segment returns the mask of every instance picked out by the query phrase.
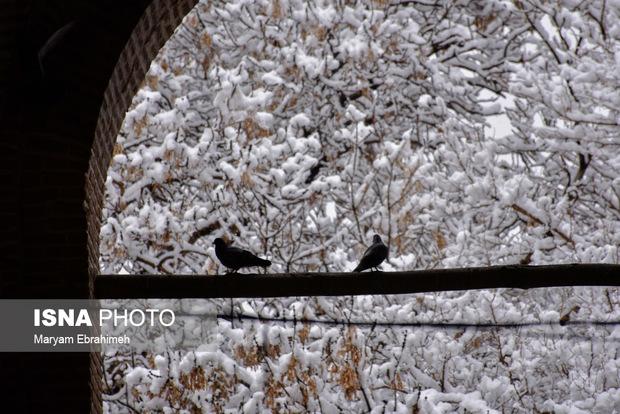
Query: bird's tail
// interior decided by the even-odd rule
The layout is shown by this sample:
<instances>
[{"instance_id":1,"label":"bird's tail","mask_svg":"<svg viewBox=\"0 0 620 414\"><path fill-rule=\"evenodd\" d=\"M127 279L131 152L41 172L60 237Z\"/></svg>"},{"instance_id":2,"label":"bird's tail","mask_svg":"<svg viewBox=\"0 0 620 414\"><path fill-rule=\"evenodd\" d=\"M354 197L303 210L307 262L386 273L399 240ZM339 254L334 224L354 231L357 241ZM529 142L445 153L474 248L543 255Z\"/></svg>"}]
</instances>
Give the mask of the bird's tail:
<instances>
[{"instance_id":1,"label":"bird's tail","mask_svg":"<svg viewBox=\"0 0 620 414\"><path fill-rule=\"evenodd\" d=\"M269 267L272 263L271 261L263 259L259 259L259 262L257 264L258 266L263 267Z\"/></svg>"},{"instance_id":2,"label":"bird's tail","mask_svg":"<svg viewBox=\"0 0 620 414\"><path fill-rule=\"evenodd\" d=\"M361 272L363 270L361 264L360 264L351 272Z\"/></svg>"},{"instance_id":3,"label":"bird's tail","mask_svg":"<svg viewBox=\"0 0 620 414\"><path fill-rule=\"evenodd\" d=\"M247 267L256 266L265 267L271 266L272 262L268 260L259 258L259 257L247 251L243 251L238 260L242 263L241 267Z\"/></svg>"}]
</instances>

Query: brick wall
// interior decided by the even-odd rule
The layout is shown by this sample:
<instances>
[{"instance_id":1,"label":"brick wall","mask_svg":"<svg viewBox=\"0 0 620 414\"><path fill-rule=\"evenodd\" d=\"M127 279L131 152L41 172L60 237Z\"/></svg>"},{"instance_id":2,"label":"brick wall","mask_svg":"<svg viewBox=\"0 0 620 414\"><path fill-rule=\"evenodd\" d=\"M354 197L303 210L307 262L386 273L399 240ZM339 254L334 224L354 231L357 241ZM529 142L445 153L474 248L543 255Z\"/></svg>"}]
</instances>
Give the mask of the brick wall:
<instances>
[{"instance_id":1,"label":"brick wall","mask_svg":"<svg viewBox=\"0 0 620 414\"><path fill-rule=\"evenodd\" d=\"M2 230L0 244L0 298L85 298L90 296L89 282L97 272L100 213L104 180L116 134L131 99L156 53L194 3L188 0L176 2L139 0L3 0L0 9L0 182ZM97 354L38 354L0 354L0 367L3 377L0 394L3 410L14 412L101 412L101 359Z\"/></svg>"}]
</instances>

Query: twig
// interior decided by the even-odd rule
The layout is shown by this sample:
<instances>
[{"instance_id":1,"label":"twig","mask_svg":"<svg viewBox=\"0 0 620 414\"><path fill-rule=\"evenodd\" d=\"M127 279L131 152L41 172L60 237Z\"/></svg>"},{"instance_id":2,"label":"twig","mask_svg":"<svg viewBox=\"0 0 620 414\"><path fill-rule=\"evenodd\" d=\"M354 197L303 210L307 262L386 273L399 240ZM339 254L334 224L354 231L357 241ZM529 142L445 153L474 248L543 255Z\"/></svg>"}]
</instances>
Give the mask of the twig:
<instances>
[{"instance_id":1,"label":"twig","mask_svg":"<svg viewBox=\"0 0 620 414\"><path fill-rule=\"evenodd\" d=\"M527 211L516 204L512 204L511 207L516 211L526 216L536 223L540 225L546 225L545 223ZM557 234L563 239L574 247L575 243L571 238L559 230L554 228L549 229Z\"/></svg>"}]
</instances>

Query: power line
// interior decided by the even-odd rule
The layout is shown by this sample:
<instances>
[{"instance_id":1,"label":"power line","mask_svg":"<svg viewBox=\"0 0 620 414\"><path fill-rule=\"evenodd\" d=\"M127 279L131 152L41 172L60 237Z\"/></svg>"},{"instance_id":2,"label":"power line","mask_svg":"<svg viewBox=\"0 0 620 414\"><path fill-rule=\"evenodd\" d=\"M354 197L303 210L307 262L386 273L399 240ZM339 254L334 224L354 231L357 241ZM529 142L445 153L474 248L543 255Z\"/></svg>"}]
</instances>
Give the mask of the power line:
<instances>
[{"instance_id":1,"label":"power line","mask_svg":"<svg viewBox=\"0 0 620 414\"><path fill-rule=\"evenodd\" d=\"M326 320L309 318L305 317L299 318L273 317L267 317L255 315L239 314L202 314L176 313L177 317L181 316L194 317L200 316L228 320L242 320L256 321L263 323L279 323L308 324L334 326L351 326L372 328L377 327L410 328L458 329L513 329L537 327L556 327L579 326L615 326L620 325L620 321L615 320L607 321L598 321L584 320L513 322L442 322L425 322L417 321L407 322L373 321L339 320L340 319Z\"/></svg>"},{"instance_id":2,"label":"power line","mask_svg":"<svg viewBox=\"0 0 620 414\"><path fill-rule=\"evenodd\" d=\"M288 323L301 324L305 323L332 326L348 326L363 327L372 329L379 327L402 329L409 329L413 328L443 330L465 330L512 329L519 330L525 327L525 332L519 333L521 337L538 338L543 335L548 339L573 340L584 341L595 343L608 342L620 343L620 337L610 337L594 336L563 329L559 332L559 328L586 326L603 327L620 325L620 321L589 321L583 320L551 321L546 322L540 321L524 322L494 323L416 322L361 321L343 320L322 320L303 318L299 319L277 318L263 318L258 316L238 314L233 316L234 319L266 323ZM532 331L526 328L538 328L556 328L549 332ZM218 319L230 320L230 315L217 314Z\"/></svg>"}]
</instances>

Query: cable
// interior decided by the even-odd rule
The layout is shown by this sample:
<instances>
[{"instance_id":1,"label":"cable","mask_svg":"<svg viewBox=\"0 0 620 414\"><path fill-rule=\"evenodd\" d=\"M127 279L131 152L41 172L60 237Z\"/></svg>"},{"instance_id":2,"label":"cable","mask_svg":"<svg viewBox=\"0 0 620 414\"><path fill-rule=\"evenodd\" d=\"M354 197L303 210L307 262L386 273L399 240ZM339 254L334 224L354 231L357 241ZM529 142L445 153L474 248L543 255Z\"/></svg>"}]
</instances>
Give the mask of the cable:
<instances>
[{"instance_id":1,"label":"cable","mask_svg":"<svg viewBox=\"0 0 620 414\"><path fill-rule=\"evenodd\" d=\"M377 327L385 327L408 328L416 327L442 329L466 329L470 328L487 329L499 328L500 329L513 329L533 327L552 327L556 326L560 327L573 326L613 326L620 325L620 321L588 321L584 320L552 321L515 322L499 323L475 323L453 322L400 322L378 321L331 320L326 320L303 318L295 318L291 319L283 317L279 318L240 314L233 314L232 319L243 320L258 321L264 323L270 322L279 323L306 323L319 325L336 326ZM204 315L190 314L178 314L177 312L176 316L184 316L193 317L200 316L213 317L218 319L231 320L230 314L208 314Z\"/></svg>"}]
</instances>

